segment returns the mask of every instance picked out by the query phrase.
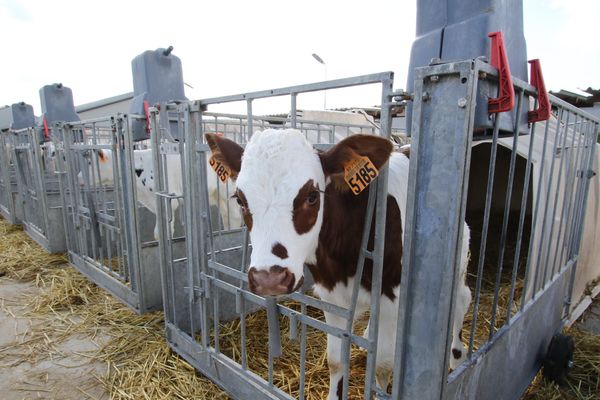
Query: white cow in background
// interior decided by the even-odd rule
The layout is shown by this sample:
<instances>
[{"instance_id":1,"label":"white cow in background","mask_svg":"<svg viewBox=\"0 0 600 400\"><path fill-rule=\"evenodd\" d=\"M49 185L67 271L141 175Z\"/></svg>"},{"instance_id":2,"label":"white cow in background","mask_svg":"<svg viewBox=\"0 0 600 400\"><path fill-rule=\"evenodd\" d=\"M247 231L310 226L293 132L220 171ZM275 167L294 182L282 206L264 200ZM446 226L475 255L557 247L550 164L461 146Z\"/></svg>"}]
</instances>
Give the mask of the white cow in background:
<instances>
[{"instance_id":1,"label":"white cow in background","mask_svg":"<svg viewBox=\"0 0 600 400\"><path fill-rule=\"evenodd\" d=\"M157 216L156 190L155 177L152 159L152 149L134 150L133 154L136 179L137 200L146 208ZM224 229L231 229L242 226L242 220L239 208L231 196L234 190L223 183L219 184L217 175L207 162L207 187L210 204L218 206L223 222ZM169 192L177 196L181 196L183 191L180 158L178 154L167 155L166 166ZM98 169L95 174L100 176L100 184L105 185L115 184L112 150L100 149L94 151L98 159ZM172 201L171 205L174 216L181 203L180 201ZM78 175L79 185L85 184L81 171ZM170 222L171 233L174 232L175 219L173 217ZM158 223L154 230L154 237L158 240ZM88 158L88 164L91 168L92 159Z\"/></svg>"}]
</instances>

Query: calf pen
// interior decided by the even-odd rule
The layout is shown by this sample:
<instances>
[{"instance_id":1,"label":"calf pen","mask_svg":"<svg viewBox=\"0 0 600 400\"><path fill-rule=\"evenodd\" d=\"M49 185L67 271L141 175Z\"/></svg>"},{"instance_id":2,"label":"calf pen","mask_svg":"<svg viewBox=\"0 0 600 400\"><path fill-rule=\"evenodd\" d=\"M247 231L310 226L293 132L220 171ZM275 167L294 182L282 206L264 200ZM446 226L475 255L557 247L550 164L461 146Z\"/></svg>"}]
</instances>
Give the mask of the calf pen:
<instances>
[{"instance_id":1,"label":"calf pen","mask_svg":"<svg viewBox=\"0 0 600 400\"><path fill-rule=\"evenodd\" d=\"M13 138L14 163L17 179L17 185L22 206L22 222L28 235L50 253L58 253L66 251L66 245L62 213L62 206L59 187L59 182L50 157L52 144L48 138L53 132L55 128L48 128L45 139L41 139L39 129L35 127L15 130Z\"/></svg>"},{"instance_id":2,"label":"calf pen","mask_svg":"<svg viewBox=\"0 0 600 400\"><path fill-rule=\"evenodd\" d=\"M2 150L0 153L0 214L8 221L12 224L20 224L22 219L22 203L18 189L14 159L13 140L14 136L11 131L2 131L0 134L0 146Z\"/></svg>"},{"instance_id":3,"label":"calf pen","mask_svg":"<svg viewBox=\"0 0 600 400\"><path fill-rule=\"evenodd\" d=\"M152 235L154 216L142 207L138 206L133 155L133 143L130 133L131 120L142 118L135 116L118 115L110 117L61 124L61 134L55 141L57 152L56 160L61 180L61 191L69 260L72 265L98 285L104 288L139 313L160 309L162 305L157 245Z\"/></svg>"},{"instance_id":4,"label":"calf pen","mask_svg":"<svg viewBox=\"0 0 600 400\"><path fill-rule=\"evenodd\" d=\"M246 228L226 230L210 209L207 174L210 152L203 135L208 129L205 123L210 105L240 101L248 108L246 135L229 136L243 144L262 122L251 115L254 102L264 98L287 97L291 111L288 125L302 130L295 113L298 97L310 92L376 84L381 89L381 128L367 132L390 138L390 109L399 103L402 93L393 91L393 74L386 73L169 105L152 112L153 147L157 174L158 215L167 340L174 350L235 398L314 399L325 397L329 386L324 344L328 333L341 338L344 373L343 398L466 398L489 399L518 397L535 375L552 335L560 329L567 315L577 260L598 120L552 97L554 116L549 122L530 124L527 136L517 129L508 138L500 139L497 123L489 141L475 145L472 138L476 92L480 78L496 80L496 70L478 60L420 68L415 83L411 167L407 208L399 317L393 382L389 388L377 388L374 381L377 332L371 329L366 337L361 336L364 320L340 330L324 322L323 312L334 313L351 322L354 310L315 299L306 284L299 292L277 298L257 296L249 291L246 274L251 246ZM468 282L474 296L461 333L468 359L452 372L448 370L454 290L458 270L455 266L465 218L473 232ZM170 205L175 198L184 201L186 254L181 258L172 250L177 241L169 233ZM175 195L169 191L166 157L172 150L182 154L183 194ZM178 124L185 137L185 147L160 134L160 120L166 110L178 114ZM388 192L383 178L369 188L369 207L376 229L382 229L385 215L375 207ZM527 98L538 95L534 87L514 79L518 110L528 107ZM374 259L374 291L381 287L381 247L369 251L363 241L362 253ZM328 149L339 137L327 134L317 138L317 149ZM373 296L370 314L375 319L379 311L379 296Z\"/></svg>"}]
</instances>

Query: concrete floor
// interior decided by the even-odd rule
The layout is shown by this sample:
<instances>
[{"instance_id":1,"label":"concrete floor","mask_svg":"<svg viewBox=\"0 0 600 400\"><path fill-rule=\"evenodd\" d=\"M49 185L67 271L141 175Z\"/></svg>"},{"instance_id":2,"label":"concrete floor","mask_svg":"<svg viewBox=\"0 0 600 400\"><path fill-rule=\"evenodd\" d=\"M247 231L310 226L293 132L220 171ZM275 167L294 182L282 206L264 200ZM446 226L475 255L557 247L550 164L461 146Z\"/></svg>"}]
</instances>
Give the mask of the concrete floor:
<instances>
[{"instance_id":1,"label":"concrete floor","mask_svg":"<svg viewBox=\"0 0 600 400\"><path fill-rule=\"evenodd\" d=\"M31 309L27 304L27 298L41 291L32 283L21 283L5 278L0 278L0 399L5 400L44 399L108 399L108 395L97 378L106 375L106 364L90 360L88 355L98 349L98 338L81 337L80 335L68 335L59 339L50 337L52 351L46 353L32 349L28 344L32 331L44 331L44 322L32 319L25 314ZM49 335L53 334L47 329Z\"/></svg>"}]
</instances>

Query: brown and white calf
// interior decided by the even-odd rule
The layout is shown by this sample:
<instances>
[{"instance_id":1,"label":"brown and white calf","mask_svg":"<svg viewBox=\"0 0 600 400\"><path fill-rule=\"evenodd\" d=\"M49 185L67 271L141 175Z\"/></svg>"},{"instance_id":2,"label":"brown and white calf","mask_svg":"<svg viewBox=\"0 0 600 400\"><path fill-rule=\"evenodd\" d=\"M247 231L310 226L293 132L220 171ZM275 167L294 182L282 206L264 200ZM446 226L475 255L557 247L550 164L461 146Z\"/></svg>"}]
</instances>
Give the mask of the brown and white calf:
<instances>
[{"instance_id":1,"label":"brown and white calf","mask_svg":"<svg viewBox=\"0 0 600 400\"><path fill-rule=\"evenodd\" d=\"M252 245L251 263L248 272L249 287L255 293L261 295L277 295L289 293L299 288L303 281L303 265L308 266L315 280L314 292L323 300L342 306L349 306L367 206L367 190L357 195L352 193L343 178L345 164L361 156L367 156L379 171L389 160L389 191L387 206L384 259L376 374L378 386L386 388L390 380L393 366L400 283L404 220L406 206L409 160L405 154L394 152L391 142L383 138L370 135L354 135L343 140L325 152L317 152L298 130L267 130L254 134L244 149L232 141L212 134L205 135L214 157L229 167L237 185L236 196L250 234ZM457 291L457 300L453 332L451 367L457 366L464 356L464 347L459 338L464 317L471 299L471 293L464 281L467 259L469 230L465 223L462 247L461 278ZM328 334L327 351L330 376L329 399L339 398L342 380L341 340ZM368 310L371 300L371 284L372 262L366 259L359 295L357 316ZM325 312L326 323L343 329L347 323L344 318ZM373 231L368 247L373 248Z\"/></svg>"}]
</instances>

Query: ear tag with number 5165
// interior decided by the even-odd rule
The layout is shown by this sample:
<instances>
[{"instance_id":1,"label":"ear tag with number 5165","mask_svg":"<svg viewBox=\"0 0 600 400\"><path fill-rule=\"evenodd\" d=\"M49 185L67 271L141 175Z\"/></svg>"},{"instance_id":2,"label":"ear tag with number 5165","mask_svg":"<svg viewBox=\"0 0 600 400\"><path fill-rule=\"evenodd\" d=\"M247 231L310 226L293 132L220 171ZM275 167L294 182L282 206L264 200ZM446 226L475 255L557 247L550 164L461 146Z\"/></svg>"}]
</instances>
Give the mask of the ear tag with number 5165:
<instances>
[{"instance_id":1,"label":"ear tag with number 5165","mask_svg":"<svg viewBox=\"0 0 600 400\"><path fill-rule=\"evenodd\" d=\"M230 175L231 175L229 169L223 164L219 161L216 160L214 156L210 156L209 163L212 168L216 173L219 178L223 183L226 182Z\"/></svg>"},{"instance_id":2,"label":"ear tag with number 5165","mask_svg":"<svg viewBox=\"0 0 600 400\"><path fill-rule=\"evenodd\" d=\"M344 167L344 178L353 193L356 195L360 194L378 175L378 170L367 156L359 156L346 163Z\"/></svg>"}]
</instances>

